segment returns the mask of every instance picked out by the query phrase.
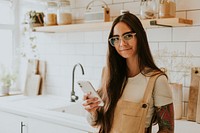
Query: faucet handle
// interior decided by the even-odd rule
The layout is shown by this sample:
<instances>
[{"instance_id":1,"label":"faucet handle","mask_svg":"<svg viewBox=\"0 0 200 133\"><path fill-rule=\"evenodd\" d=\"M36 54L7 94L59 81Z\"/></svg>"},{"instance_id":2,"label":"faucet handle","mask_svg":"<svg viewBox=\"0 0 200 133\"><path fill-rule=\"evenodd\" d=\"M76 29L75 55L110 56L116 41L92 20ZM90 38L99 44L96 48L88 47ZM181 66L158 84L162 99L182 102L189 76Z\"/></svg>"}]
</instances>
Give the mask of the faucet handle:
<instances>
[{"instance_id":1,"label":"faucet handle","mask_svg":"<svg viewBox=\"0 0 200 133\"><path fill-rule=\"evenodd\" d=\"M71 95L71 102L76 102L74 101L78 100L78 95L77 97L74 93L74 95Z\"/></svg>"}]
</instances>

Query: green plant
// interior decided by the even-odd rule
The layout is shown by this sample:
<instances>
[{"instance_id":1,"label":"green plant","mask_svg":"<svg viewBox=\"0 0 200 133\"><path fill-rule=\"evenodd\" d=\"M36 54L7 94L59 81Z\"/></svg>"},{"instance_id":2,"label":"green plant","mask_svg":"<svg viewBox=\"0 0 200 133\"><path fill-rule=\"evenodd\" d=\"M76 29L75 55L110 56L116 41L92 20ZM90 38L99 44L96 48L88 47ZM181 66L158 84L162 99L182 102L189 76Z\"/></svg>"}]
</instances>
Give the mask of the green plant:
<instances>
[{"instance_id":1,"label":"green plant","mask_svg":"<svg viewBox=\"0 0 200 133\"><path fill-rule=\"evenodd\" d=\"M36 36L34 32L32 32L33 30L33 26L36 25L40 24L38 15L42 14L32 10L30 11L29 11L25 14L22 30L22 45L21 43L19 50L20 48L20 53L22 57L29 59L30 58L38 58L37 47L37 40Z\"/></svg>"},{"instance_id":2,"label":"green plant","mask_svg":"<svg viewBox=\"0 0 200 133\"><path fill-rule=\"evenodd\" d=\"M37 16L36 11L31 11L33 10L29 11L28 11L26 15L27 15L29 22L30 23L35 23L36 21Z\"/></svg>"},{"instance_id":3,"label":"green plant","mask_svg":"<svg viewBox=\"0 0 200 133\"><path fill-rule=\"evenodd\" d=\"M12 84L13 84L16 79L17 75L16 77L16 74L13 73L5 68L5 66L1 65L0 78L1 85L6 88L10 88Z\"/></svg>"},{"instance_id":4,"label":"green plant","mask_svg":"<svg viewBox=\"0 0 200 133\"><path fill-rule=\"evenodd\" d=\"M28 11L25 15L24 22L24 24L29 24L31 28L35 26L43 26L44 20L43 22L44 14L43 12L38 12L34 10L32 10Z\"/></svg>"}]
</instances>

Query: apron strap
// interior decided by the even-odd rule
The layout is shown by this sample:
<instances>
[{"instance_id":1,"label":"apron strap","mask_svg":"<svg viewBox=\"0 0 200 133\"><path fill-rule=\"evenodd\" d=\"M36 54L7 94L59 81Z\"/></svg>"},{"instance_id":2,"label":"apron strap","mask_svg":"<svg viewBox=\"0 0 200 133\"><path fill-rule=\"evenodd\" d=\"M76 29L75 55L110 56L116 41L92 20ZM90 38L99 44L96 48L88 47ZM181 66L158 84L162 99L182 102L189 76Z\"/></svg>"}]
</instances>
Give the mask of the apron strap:
<instances>
[{"instance_id":1,"label":"apron strap","mask_svg":"<svg viewBox=\"0 0 200 133\"><path fill-rule=\"evenodd\" d=\"M145 103L149 103L149 101L152 95L155 83L155 82L159 76L164 75L162 73L158 73L158 74L151 76L149 80L144 94L143 101Z\"/></svg>"}]
</instances>

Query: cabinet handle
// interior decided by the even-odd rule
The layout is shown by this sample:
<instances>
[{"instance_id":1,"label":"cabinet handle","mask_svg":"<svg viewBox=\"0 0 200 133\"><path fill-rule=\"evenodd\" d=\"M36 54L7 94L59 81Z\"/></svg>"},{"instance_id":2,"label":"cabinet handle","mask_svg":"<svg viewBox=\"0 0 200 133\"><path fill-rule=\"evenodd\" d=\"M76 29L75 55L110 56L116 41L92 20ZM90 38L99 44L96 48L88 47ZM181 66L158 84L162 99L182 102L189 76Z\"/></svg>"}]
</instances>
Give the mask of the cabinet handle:
<instances>
[{"instance_id":1,"label":"cabinet handle","mask_svg":"<svg viewBox=\"0 0 200 133\"><path fill-rule=\"evenodd\" d=\"M21 123L21 133L23 133L23 128L25 125L25 123L24 125L22 121Z\"/></svg>"}]
</instances>

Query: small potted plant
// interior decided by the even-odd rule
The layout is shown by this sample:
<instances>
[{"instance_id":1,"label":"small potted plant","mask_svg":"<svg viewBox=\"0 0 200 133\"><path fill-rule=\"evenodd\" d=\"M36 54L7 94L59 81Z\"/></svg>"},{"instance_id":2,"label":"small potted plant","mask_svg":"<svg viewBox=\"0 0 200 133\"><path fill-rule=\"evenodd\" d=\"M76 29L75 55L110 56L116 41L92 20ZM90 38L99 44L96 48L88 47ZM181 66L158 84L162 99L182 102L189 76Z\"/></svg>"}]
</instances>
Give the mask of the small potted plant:
<instances>
[{"instance_id":1,"label":"small potted plant","mask_svg":"<svg viewBox=\"0 0 200 133\"><path fill-rule=\"evenodd\" d=\"M27 59L34 58L38 58L37 40L37 37L34 31L34 27L41 26L43 26L44 21L43 20L44 15L43 12L39 12L32 10L31 10L27 12L26 13L24 17L22 33L22 43L20 47L20 52L21 56Z\"/></svg>"},{"instance_id":2,"label":"small potted plant","mask_svg":"<svg viewBox=\"0 0 200 133\"><path fill-rule=\"evenodd\" d=\"M44 13L42 12L38 12L31 10L32 11L28 11L25 15L25 24L30 24L31 26L32 27L43 26L44 22L43 17L44 19Z\"/></svg>"},{"instance_id":3,"label":"small potted plant","mask_svg":"<svg viewBox=\"0 0 200 133\"><path fill-rule=\"evenodd\" d=\"M1 94L6 95L10 94L9 93L9 91L13 83L15 82L16 78L16 74L14 74L6 69L2 64L0 74L0 84Z\"/></svg>"}]
</instances>

